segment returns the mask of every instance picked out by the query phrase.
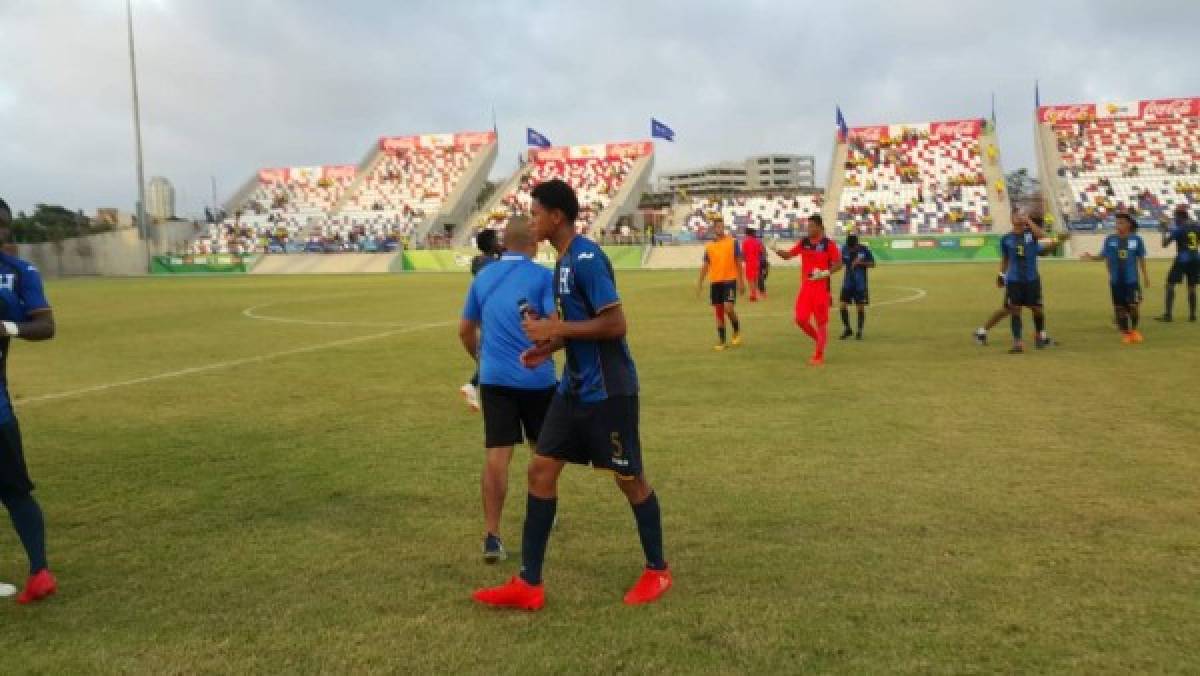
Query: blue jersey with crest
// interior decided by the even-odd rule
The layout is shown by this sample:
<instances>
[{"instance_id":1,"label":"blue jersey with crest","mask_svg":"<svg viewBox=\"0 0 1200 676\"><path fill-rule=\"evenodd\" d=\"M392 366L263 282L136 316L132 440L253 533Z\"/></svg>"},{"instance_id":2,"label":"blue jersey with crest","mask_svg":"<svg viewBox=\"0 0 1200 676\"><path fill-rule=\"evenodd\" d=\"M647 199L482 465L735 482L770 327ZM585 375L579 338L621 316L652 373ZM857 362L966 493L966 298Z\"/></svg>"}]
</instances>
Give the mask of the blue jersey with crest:
<instances>
[{"instance_id":1,"label":"blue jersey with crest","mask_svg":"<svg viewBox=\"0 0 1200 676\"><path fill-rule=\"evenodd\" d=\"M566 359L558 392L577 398L584 403L596 403L614 396L629 396L638 394L638 380L635 365L624 337L607 340L566 340ZM620 304L611 263L601 248L595 242L577 235L558 259L555 270L555 297L561 318L566 321L584 321L594 318L604 309Z\"/></svg>"},{"instance_id":2,"label":"blue jersey with crest","mask_svg":"<svg viewBox=\"0 0 1200 676\"><path fill-rule=\"evenodd\" d=\"M868 267L854 266L854 262L874 263L874 259L870 249L860 244L852 249L848 247L842 249L842 261L845 272L843 279L843 288L849 290L861 290L866 291L868 287Z\"/></svg>"},{"instance_id":3,"label":"blue jersey with crest","mask_svg":"<svg viewBox=\"0 0 1200 676\"><path fill-rule=\"evenodd\" d=\"M47 309L50 307L45 295L41 276L36 267L26 261L0 252L0 321L25 322L30 320L35 311ZM12 339L4 335L0 340L0 424L6 424L13 421L14 414L7 386L7 360Z\"/></svg>"},{"instance_id":4,"label":"blue jersey with crest","mask_svg":"<svg viewBox=\"0 0 1200 676\"><path fill-rule=\"evenodd\" d=\"M1141 236L1135 234L1131 234L1124 238L1116 234L1110 234L1104 241L1101 254L1108 262L1111 284L1134 285L1139 284L1138 259L1145 258L1146 248Z\"/></svg>"},{"instance_id":5,"label":"blue jersey with crest","mask_svg":"<svg viewBox=\"0 0 1200 676\"><path fill-rule=\"evenodd\" d=\"M1036 236L1032 231L1027 230L1019 234L1011 232L1004 235L1001 241L1001 251L1008 261L1008 266L1006 270L1006 282L1033 282L1039 279L1037 261L1040 250L1040 244Z\"/></svg>"},{"instance_id":6,"label":"blue jersey with crest","mask_svg":"<svg viewBox=\"0 0 1200 676\"><path fill-rule=\"evenodd\" d=\"M1200 261L1200 225L1192 222L1184 225L1172 227L1168 235L1168 243L1173 243L1177 246L1176 255L1176 260L1181 263L1190 263Z\"/></svg>"}]
</instances>

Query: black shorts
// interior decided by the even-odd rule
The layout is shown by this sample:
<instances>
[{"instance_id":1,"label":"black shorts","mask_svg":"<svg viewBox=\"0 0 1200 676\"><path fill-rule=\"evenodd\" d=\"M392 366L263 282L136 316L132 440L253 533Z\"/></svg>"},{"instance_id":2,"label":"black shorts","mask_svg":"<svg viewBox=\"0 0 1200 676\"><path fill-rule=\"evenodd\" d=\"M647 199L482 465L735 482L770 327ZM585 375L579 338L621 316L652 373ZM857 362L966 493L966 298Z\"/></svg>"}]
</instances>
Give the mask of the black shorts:
<instances>
[{"instance_id":1,"label":"black shorts","mask_svg":"<svg viewBox=\"0 0 1200 676\"><path fill-rule=\"evenodd\" d=\"M1190 286L1196 286L1200 280L1200 261L1182 262L1176 260L1173 264L1167 276L1167 284L1172 285L1182 282L1186 279L1186 283Z\"/></svg>"},{"instance_id":2,"label":"black shorts","mask_svg":"<svg viewBox=\"0 0 1200 676\"><path fill-rule=\"evenodd\" d=\"M484 419L486 448L497 448L519 445L527 438L532 446L537 442L551 400L555 392L555 387L542 390L531 390L485 384L480 386L482 412Z\"/></svg>"},{"instance_id":3,"label":"black shorts","mask_svg":"<svg viewBox=\"0 0 1200 676\"><path fill-rule=\"evenodd\" d=\"M1043 306L1041 281L1040 279L1026 282L1011 281L1006 284L1005 294L1006 304L1011 306L1026 307L1039 307Z\"/></svg>"},{"instance_id":4,"label":"black shorts","mask_svg":"<svg viewBox=\"0 0 1200 676\"><path fill-rule=\"evenodd\" d=\"M26 494L34 490L34 485L29 476L24 459L22 441L18 423L14 420L6 424L0 425L0 492L8 494Z\"/></svg>"},{"instance_id":5,"label":"black shorts","mask_svg":"<svg viewBox=\"0 0 1200 676\"><path fill-rule=\"evenodd\" d=\"M1139 304L1142 300L1142 297L1140 285L1136 283L1127 284L1123 283L1111 283L1110 288L1113 306L1130 306Z\"/></svg>"},{"instance_id":6,"label":"black shorts","mask_svg":"<svg viewBox=\"0 0 1200 676\"><path fill-rule=\"evenodd\" d=\"M595 468L612 471L620 478L630 479L641 475L643 471L639 431L639 400L637 396L613 396L601 402L590 404L582 403L575 397L558 394L554 397L547 414L542 435L536 450L537 454L571 463L591 465Z\"/></svg>"},{"instance_id":7,"label":"black shorts","mask_svg":"<svg viewBox=\"0 0 1200 676\"><path fill-rule=\"evenodd\" d=\"M737 281L724 281L722 282L713 282L710 286L710 300L712 305L719 305L727 303L735 303L737 298Z\"/></svg>"},{"instance_id":8,"label":"black shorts","mask_svg":"<svg viewBox=\"0 0 1200 676\"><path fill-rule=\"evenodd\" d=\"M865 287L851 287L843 286L841 290L839 299L841 303L846 304L869 305L869 290Z\"/></svg>"}]
</instances>

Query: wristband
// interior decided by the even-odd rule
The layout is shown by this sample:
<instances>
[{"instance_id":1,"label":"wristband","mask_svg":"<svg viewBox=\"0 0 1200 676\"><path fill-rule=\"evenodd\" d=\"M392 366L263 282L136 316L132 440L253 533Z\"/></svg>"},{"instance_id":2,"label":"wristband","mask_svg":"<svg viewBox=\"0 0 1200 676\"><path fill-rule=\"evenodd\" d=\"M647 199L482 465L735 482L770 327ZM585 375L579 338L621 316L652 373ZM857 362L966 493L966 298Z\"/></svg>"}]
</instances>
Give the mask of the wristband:
<instances>
[{"instance_id":1,"label":"wristband","mask_svg":"<svg viewBox=\"0 0 1200 676\"><path fill-rule=\"evenodd\" d=\"M15 337L19 335L19 329L18 325L14 322L10 321L3 321L2 324L6 335L10 337Z\"/></svg>"}]
</instances>

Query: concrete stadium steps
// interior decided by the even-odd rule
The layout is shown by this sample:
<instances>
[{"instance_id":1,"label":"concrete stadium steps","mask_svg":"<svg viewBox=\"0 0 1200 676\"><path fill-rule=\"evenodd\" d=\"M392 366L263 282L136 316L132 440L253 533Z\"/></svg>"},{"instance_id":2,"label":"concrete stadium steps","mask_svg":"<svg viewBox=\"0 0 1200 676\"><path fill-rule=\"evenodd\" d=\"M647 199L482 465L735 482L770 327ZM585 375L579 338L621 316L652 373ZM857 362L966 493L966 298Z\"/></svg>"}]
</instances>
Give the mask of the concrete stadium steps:
<instances>
[{"instance_id":1,"label":"concrete stadium steps","mask_svg":"<svg viewBox=\"0 0 1200 676\"><path fill-rule=\"evenodd\" d=\"M609 231L621 216L632 215L636 214L642 197L649 186L654 164L654 155L651 153L635 162L617 194L611 199L606 209L598 215L591 227L591 232L598 233Z\"/></svg>"},{"instance_id":2,"label":"concrete stadium steps","mask_svg":"<svg viewBox=\"0 0 1200 676\"><path fill-rule=\"evenodd\" d=\"M452 226L456 233L467 228L472 216L471 212L484 188L498 155L498 143L491 143L479 151L466 169L453 190L446 197L439 211L434 217L425 220L414 233L414 237L420 241L432 232L441 233L446 226Z\"/></svg>"},{"instance_id":3,"label":"concrete stadium steps","mask_svg":"<svg viewBox=\"0 0 1200 676\"><path fill-rule=\"evenodd\" d=\"M1066 223L1065 217L1074 201L1070 188L1065 177L1059 175L1059 171L1064 168L1063 160L1057 149L1057 140L1050 126L1035 121L1034 126L1035 151L1037 156L1038 174L1042 189L1043 201L1053 215L1056 224Z\"/></svg>"},{"instance_id":4,"label":"concrete stadium steps","mask_svg":"<svg viewBox=\"0 0 1200 676\"><path fill-rule=\"evenodd\" d=\"M848 154L848 145L835 136L834 150L831 162L825 195L825 201L822 211L822 219L829 232L835 232L834 227L837 223L838 212L845 181L845 165Z\"/></svg>"},{"instance_id":5,"label":"concrete stadium steps","mask_svg":"<svg viewBox=\"0 0 1200 676\"><path fill-rule=\"evenodd\" d=\"M1005 185L1003 166L1003 156L1000 150L999 142L994 129L989 130L985 128L984 132L979 136L978 149L982 161L984 177L987 189L989 211L993 220L992 232L1005 232L1011 230L1012 226L1011 213L1011 203L1006 188L1003 194L996 189L997 180L1001 185ZM989 161L987 151L989 146L995 146L997 159L994 164Z\"/></svg>"},{"instance_id":6,"label":"concrete stadium steps","mask_svg":"<svg viewBox=\"0 0 1200 676\"><path fill-rule=\"evenodd\" d=\"M338 254L280 254L263 256L249 274L258 275L315 274L342 274L387 273L392 271L392 266L400 259L401 253L342 253Z\"/></svg>"},{"instance_id":7,"label":"concrete stadium steps","mask_svg":"<svg viewBox=\"0 0 1200 676\"><path fill-rule=\"evenodd\" d=\"M515 171L504 183L497 185L492 194L481 208L470 214L462 225L456 231L453 241L454 247L464 247L473 245L471 238L477 224L486 216L498 208L504 196L515 190L522 178L526 176L531 169L531 164L526 164Z\"/></svg>"}]
</instances>

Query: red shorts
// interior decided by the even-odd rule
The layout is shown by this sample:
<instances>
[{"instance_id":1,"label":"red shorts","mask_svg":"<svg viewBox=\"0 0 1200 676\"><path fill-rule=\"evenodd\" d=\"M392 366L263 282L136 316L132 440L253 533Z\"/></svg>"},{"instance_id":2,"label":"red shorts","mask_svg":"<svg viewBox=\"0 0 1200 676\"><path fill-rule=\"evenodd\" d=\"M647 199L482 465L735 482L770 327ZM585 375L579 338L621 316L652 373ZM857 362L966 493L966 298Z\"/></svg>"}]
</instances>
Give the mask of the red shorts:
<instances>
[{"instance_id":1,"label":"red shorts","mask_svg":"<svg viewBox=\"0 0 1200 676\"><path fill-rule=\"evenodd\" d=\"M797 297L795 307L795 322L800 323L806 322L811 318L815 318L818 324L828 323L830 309L832 300L828 291L822 289L814 291L801 291Z\"/></svg>"}]
</instances>

